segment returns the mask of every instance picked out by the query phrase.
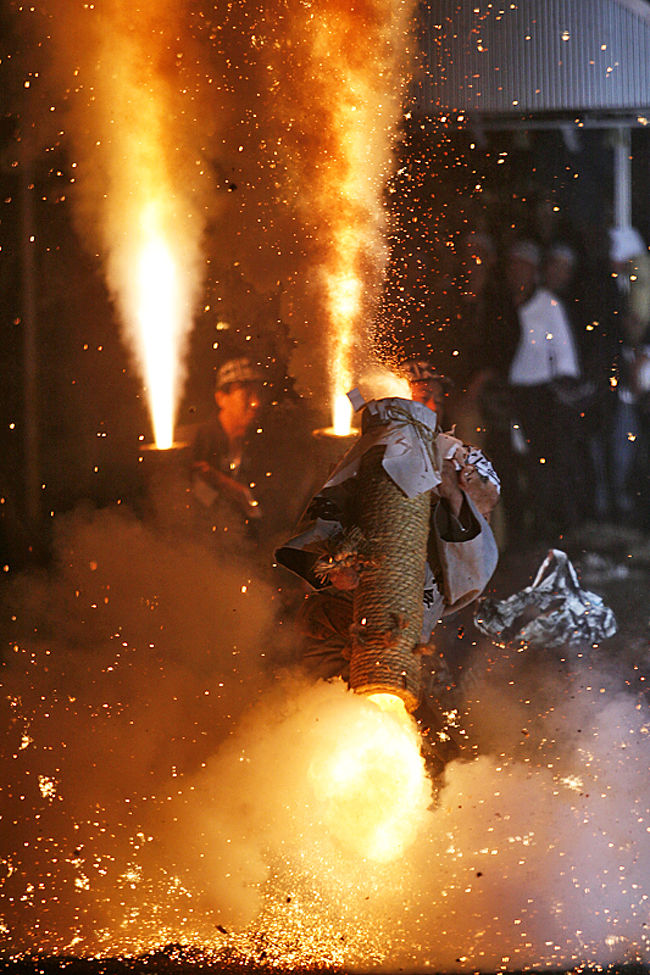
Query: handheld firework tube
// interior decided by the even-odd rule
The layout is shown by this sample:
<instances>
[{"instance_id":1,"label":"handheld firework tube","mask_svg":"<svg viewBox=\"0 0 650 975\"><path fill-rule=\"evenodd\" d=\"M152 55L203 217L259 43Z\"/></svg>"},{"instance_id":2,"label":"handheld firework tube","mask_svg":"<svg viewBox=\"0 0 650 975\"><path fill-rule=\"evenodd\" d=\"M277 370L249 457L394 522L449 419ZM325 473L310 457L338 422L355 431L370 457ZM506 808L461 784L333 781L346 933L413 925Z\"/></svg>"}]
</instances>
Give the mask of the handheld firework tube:
<instances>
[{"instance_id":1,"label":"handheld firework tube","mask_svg":"<svg viewBox=\"0 0 650 975\"><path fill-rule=\"evenodd\" d=\"M421 688L421 658L415 651L420 644L423 621L423 596L431 504L431 490L409 499L382 468L383 445L367 450L361 460L358 478L358 489L363 498L359 514L359 525L370 547L370 564L364 568L354 595L351 633L350 686L354 691L365 694L390 693L401 697L408 711L414 711L419 704Z\"/></svg>"}]
</instances>

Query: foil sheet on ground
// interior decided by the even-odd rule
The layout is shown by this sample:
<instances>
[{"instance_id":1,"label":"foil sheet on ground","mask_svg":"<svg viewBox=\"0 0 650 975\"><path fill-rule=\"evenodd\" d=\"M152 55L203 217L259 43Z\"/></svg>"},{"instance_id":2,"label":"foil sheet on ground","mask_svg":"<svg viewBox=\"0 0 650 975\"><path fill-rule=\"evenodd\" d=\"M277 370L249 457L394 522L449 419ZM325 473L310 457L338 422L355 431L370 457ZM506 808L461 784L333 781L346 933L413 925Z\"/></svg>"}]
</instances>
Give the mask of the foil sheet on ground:
<instances>
[{"instance_id":1,"label":"foil sheet on ground","mask_svg":"<svg viewBox=\"0 0 650 975\"><path fill-rule=\"evenodd\" d=\"M615 634L617 625L613 611L606 606L599 595L581 588L576 572L566 553L553 548L542 563L532 584L502 601L487 597L481 600L475 613L474 621L479 631L507 643L517 643L540 647L581 647L596 643Z\"/></svg>"}]
</instances>

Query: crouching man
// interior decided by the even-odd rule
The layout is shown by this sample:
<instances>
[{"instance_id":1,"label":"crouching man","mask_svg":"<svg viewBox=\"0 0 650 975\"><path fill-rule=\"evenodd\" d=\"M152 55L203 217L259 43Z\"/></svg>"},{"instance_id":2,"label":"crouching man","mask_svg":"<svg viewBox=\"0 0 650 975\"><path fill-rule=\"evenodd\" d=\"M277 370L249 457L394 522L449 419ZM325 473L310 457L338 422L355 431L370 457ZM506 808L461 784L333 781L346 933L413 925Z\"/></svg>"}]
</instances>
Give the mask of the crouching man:
<instances>
[{"instance_id":1,"label":"crouching man","mask_svg":"<svg viewBox=\"0 0 650 975\"><path fill-rule=\"evenodd\" d=\"M316 678L342 677L355 689L371 694L383 689L401 696L409 711L416 711L423 703L422 659L432 652L432 633L440 618L467 605L481 594L497 566L498 552L488 521L499 495L499 480L486 455L439 430L436 413L424 404L398 398L388 398L364 404L361 435L308 506L298 533L276 552L277 561L306 580L314 591L305 597L299 620L302 637L302 664ZM364 662L364 654L371 674L363 676Z\"/></svg>"}]
</instances>

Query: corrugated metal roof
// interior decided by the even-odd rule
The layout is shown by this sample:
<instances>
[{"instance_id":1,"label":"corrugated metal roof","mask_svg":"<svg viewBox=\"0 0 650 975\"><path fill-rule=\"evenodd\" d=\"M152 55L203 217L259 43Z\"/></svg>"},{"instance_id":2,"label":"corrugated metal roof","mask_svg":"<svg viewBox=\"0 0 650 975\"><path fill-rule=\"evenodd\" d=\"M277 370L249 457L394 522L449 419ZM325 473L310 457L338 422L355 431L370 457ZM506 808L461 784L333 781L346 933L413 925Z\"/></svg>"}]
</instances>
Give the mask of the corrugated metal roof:
<instances>
[{"instance_id":1,"label":"corrugated metal roof","mask_svg":"<svg viewBox=\"0 0 650 975\"><path fill-rule=\"evenodd\" d=\"M530 113L567 113L592 112L633 114L650 107L650 5L642 0L476 0L430 0L422 9L422 45L428 69L416 94L417 109L424 114L456 112L519 116Z\"/></svg>"}]
</instances>

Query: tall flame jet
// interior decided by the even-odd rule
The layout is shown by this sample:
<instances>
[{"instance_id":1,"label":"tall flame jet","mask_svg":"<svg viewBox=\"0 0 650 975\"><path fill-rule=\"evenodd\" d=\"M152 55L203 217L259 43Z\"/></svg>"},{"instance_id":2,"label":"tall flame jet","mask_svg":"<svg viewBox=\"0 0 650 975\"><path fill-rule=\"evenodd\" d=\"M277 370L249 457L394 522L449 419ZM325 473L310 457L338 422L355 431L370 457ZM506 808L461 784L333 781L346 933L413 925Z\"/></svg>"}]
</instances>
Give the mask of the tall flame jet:
<instances>
[{"instance_id":1,"label":"tall flame jet","mask_svg":"<svg viewBox=\"0 0 650 975\"><path fill-rule=\"evenodd\" d=\"M283 126L277 141L283 148L287 177L294 188L295 205L302 218L310 249L310 285L320 291L319 319L311 325L313 337L321 342L319 353L329 377L328 392L337 430L344 434L350 421L350 407L345 398L359 369L367 365L373 350L372 328L388 259L387 232L388 215L384 202L386 183L394 167L393 150L399 123L403 115L406 86L410 77L415 0L365 0L352 4L338 0L325 0L318 4L294 0L280 30L269 27L265 46L275 117Z\"/></svg>"},{"instance_id":2,"label":"tall flame jet","mask_svg":"<svg viewBox=\"0 0 650 975\"><path fill-rule=\"evenodd\" d=\"M348 432L340 427L340 399L352 384L359 351L367 353L371 338L368 330L378 298L387 259L386 229L387 219L383 199L386 181L392 167L391 155L397 124L400 118L407 76L413 4L399 0L377 0L349 6L331 5L330 16L324 16L314 24L313 56L332 79L325 89L332 102L332 153L322 171L324 197L330 201L329 221L330 241L329 256L324 268L330 324L331 400L337 412L334 423L337 432Z\"/></svg>"},{"instance_id":3,"label":"tall flame jet","mask_svg":"<svg viewBox=\"0 0 650 975\"><path fill-rule=\"evenodd\" d=\"M127 16L118 0L109 0L104 13L112 26L121 25L125 30L97 39L101 59L109 76L98 92L98 128L108 143L104 156L108 192L101 205L109 281L127 335L144 380L156 447L165 448L172 446L175 415L182 390L186 346L202 281L201 246L204 218L196 201L201 169L196 141L183 142L183 124L178 125L191 98L182 78L182 57L169 62L175 27L183 28L184 6L147 0L128 14L129 26L119 19Z\"/></svg>"},{"instance_id":4,"label":"tall flame jet","mask_svg":"<svg viewBox=\"0 0 650 975\"><path fill-rule=\"evenodd\" d=\"M42 92L61 127L51 139L68 139L75 185L72 195L77 231L89 250L100 256L125 339L144 382L157 447L172 445L174 420L183 384L187 342L203 280L202 243L211 184L210 168L205 165L206 126L196 125L205 79L198 70L199 58L187 25L189 14L187 4L173 0L143 0L134 7L117 0L102 0L102 4L80 3L76 0L42 0L34 10L29 27L38 36L33 48L49 59L43 77L50 90ZM39 138L48 127L47 115L38 125Z\"/></svg>"}]
</instances>

